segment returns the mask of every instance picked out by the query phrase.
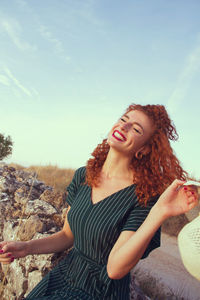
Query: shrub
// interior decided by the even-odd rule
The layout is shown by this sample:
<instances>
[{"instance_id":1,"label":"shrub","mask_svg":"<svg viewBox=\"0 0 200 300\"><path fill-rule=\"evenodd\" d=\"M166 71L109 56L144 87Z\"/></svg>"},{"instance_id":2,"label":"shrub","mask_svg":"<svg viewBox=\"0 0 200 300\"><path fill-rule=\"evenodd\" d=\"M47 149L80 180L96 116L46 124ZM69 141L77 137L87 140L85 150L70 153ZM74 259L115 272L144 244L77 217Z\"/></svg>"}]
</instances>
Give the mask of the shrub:
<instances>
[{"instance_id":1,"label":"shrub","mask_svg":"<svg viewBox=\"0 0 200 300\"><path fill-rule=\"evenodd\" d=\"M12 152L12 148L13 144L11 140L10 136L5 137L3 134L0 134L0 160L2 160L6 157L10 155Z\"/></svg>"}]
</instances>

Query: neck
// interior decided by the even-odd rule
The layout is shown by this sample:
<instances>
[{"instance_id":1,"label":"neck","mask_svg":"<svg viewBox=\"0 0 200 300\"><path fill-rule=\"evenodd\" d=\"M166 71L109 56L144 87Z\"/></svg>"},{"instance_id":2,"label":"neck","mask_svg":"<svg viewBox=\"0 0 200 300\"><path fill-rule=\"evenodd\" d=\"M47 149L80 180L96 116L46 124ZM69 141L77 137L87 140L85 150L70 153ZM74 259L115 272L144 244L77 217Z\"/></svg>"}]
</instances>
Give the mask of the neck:
<instances>
[{"instance_id":1,"label":"neck","mask_svg":"<svg viewBox=\"0 0 200 300\"><path fill-rule=\"evenodd\" d=\"M128 178L132 180L133 178L133 171L130 167L130 161L131 161L130 157L126 156L119 152L116 152L114 149L110 148L106 159L103 165L102 169L102 173L108 178L121 178L128 179Z\"/></svg>"}]
</instances>

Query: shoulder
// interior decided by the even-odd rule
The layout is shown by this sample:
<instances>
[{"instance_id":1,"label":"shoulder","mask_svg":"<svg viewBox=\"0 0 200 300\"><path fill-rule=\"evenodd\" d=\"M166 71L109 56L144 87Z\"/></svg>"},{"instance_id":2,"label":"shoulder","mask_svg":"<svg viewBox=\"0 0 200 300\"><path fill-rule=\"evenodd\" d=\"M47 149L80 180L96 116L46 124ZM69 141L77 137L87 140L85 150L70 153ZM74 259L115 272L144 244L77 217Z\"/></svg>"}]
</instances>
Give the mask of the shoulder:
<instances>
[{"instance_id":1,"label":"shoulder","mask_svg":"<svg viewBox=\"0 0 200 300\"><path fill-rule=\"evenodd\" d=\"M80 185L84 183L85 179L86 168L84 167L79 167L75 172L71 182L67 187L66 189L68 193L67 200L69 205L71 206L71 205Z\"/></svg>"},{"instance_id":2,"label":"shoulder","mask_svg":"<svg viewBox=\"0 0 200 300\"><path fill-rule=\"evenodd\" d=\"M75 171L74 176L74 180L78 183L83 182L81 181L85 180L86 171L86 167L84 166L79 168Z\"/></svg>"},{"instance_id":3,"label":"shoulder","mask_svg":"<svg viewBox=\"0 0 200 300\"><path fill-rule=\"evenodd\" d=\"M80 167L79 168L75 170L75 175L78 176L85 176L86 172L86 167L84 166Z\"/></svg>"}]
</instances>

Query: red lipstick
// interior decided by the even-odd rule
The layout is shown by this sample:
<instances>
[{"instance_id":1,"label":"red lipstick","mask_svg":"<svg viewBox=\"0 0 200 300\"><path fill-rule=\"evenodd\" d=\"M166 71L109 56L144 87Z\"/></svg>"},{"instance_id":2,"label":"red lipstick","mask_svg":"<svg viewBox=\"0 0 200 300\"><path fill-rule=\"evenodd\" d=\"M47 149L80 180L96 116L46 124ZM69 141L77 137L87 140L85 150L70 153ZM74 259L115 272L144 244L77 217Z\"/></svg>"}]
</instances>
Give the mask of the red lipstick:
<instances>
[{"instance_id":1,"label":"red lipstick","mask_svg":"<svg viewBox=\"0 0 200 300\"><path fill-rule=\"evenodd\" d=\"M124 142L122 141L126 141L126 137L120 132L117 130L115 130L112 135L113 137L119 141Z\"/></svg>"}]
</instances>

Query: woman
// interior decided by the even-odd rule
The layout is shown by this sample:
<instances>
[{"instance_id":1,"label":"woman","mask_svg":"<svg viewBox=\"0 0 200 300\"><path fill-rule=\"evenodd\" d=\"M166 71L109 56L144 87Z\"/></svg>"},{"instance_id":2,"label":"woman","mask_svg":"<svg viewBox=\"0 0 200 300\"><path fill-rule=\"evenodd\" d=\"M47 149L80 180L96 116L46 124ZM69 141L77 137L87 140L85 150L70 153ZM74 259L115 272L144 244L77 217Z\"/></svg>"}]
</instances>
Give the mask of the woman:
<instances>
[{"instance_id":1,"label":"woman","mask_svg":"<svg viewBox=\"0 0 200 300\"><path fill-rule=\"evenodd\" d=\"M35 254L59 252L73 247L69 253L33 290L25 299L85 299L90 300L105 299L110 300L115 299L129 299L130 270L134 267L141 258L145 258L151 251L160 245L160 226L168 217L178 215L186 212L197 205L197 192L191 187L183 187L187 175L182 169L170 146L169 140L177 140L177 134L175 128L170 120L164 107L160 105L130 105L126 112L114 126L109 133L108 138L93 151L93 158L89 160L86 167L79 168L75 173L73 180L67 189L68 193L67 201L70 207L63 229L49 237L38 240L33 240L26 242L0 242L1 254L0 260L3 264L12 262L13 258L23 257L29 254Z\"/></svg>"}]
</instances>

